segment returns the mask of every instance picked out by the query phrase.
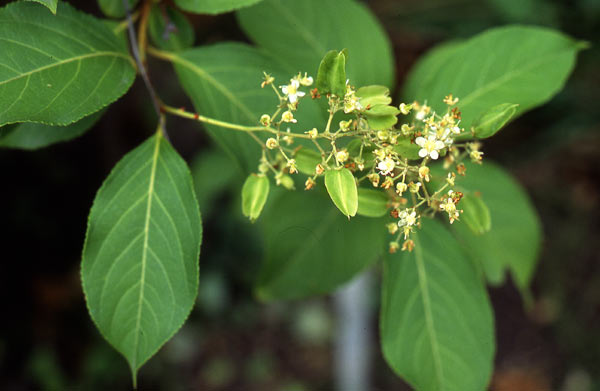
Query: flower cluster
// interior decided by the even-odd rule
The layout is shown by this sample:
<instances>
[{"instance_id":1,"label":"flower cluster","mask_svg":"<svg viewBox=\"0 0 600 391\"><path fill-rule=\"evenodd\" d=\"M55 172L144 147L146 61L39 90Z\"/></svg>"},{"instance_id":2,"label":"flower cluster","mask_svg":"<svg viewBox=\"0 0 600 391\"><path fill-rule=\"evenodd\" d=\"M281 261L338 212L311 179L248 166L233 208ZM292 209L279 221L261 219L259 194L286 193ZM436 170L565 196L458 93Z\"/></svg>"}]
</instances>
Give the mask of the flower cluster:
<instances>
[{"instance_id":1,"label":"flower cluster","mask_svg":"<svg viewBox=\"0 0 600 391\"><path fill-rule=\"evenodd\" d=\"M325 93L329 109L329 119L322 129L314 127L301 132L291 132L289 126L284 132L281 126L298 122L294 116L301 99L307 95L301 88L311 86L313 80L310 76L299 74L278 89L273 86L274 79L266 73L262 86L271 85L280 100L274 113L261 115L260 122L271 135L263 145L263 153L259 167L261 173L273 172L277 184L289 188L295 187L290 175L300 172L309 175L304 184L306 190L313 189L327 170L345 168L350 170L359 186L365 182L385 193L389 200L390 214L394 222L387 225L389 233L396 236L389 245L390 252L410 250L415 246L410 237L420 225L422 216L430 217L442 212L451 224L459 219L462 211L458 205L463 194L455 189L455 179L466 174L466 166L462 161L467 158L476 163L481 163L482 155L480 143L459 141L468 135L461 126L461 114L457 106L459 99L450 94L444 98L446 109L440 114L426 104L415 102L392 106L387 89L379 86L369 86L357 89L346 81L344 97ZM312 99L322 98L316 88L309 92ZM334 124L333 117L342 114L343 119ZM298 138L304 141L298 145L292 145Z\"/></svg>"}]
</instances>

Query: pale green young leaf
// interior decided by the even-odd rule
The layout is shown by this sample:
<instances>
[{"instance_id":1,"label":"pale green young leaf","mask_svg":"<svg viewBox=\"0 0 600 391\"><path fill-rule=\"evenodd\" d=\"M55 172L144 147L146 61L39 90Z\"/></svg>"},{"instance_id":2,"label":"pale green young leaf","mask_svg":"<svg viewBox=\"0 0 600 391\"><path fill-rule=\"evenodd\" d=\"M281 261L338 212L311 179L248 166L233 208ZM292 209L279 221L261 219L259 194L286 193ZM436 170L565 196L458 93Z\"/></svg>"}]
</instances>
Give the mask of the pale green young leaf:
<instances>
[{"instance_id":1,"label":"pale green young leaf","mask_svg":"<svg viewBox=\"0 0 600 391\"><path fill-rule=\"evenodd\" d=\"M358 205L357 214L368 217L381 217L386 215L389 208L389 199L385 192L372 189L358 188Z\"/></svg>"},{"instance_id":2,"label":"pale green young leaf","mask_svg":"<svg viewBox=\"0 0 600 391\"><path fill-rule=\"evenodd\" d=\"M45 147L60 142L68 141L80 136L93 126L100 118L104 112L104 109L67 126L53 126L36 123L22 123L7 125L0 129L0 147L5 148L11 148L27 150L32 150Z\"/></svg>"},{"instance_id":3,"label":"pale green young leaf","mask_svg":"<svg viewBox=\"0 0 600 391\"><path fill-rule=\"evenodd\" d=\"M175 0L175 4L182 9L189 12L205 14L218 14L228 12L250 6L263 0Z\"/></svg>"},{"instance_id":4,"label":"pale green young leaf","mask_svg":"<svg viewBox=\"0 0 600 391\"><path fill-rule=\"evenodd\" d=\"M381 341L384 357L395 372L419 391L449 391L486 390L493 364L494 346L493 316L491 306L484 287L473 266L449 232L438 222L426 219L421 230L413 235L415 246L413 252L400 252L385 257L383 273L382 302L380 322Z\"/></svg>"},{"instance_id":5,"label":"pale green young leaf","mask_svg":"<svg viewBox=\"0 0 600 391\"><path fill-rule=\"evenodd\" d=\"M0 9L0 96L0 125L17 122L38 122L50 125L68 125L99 110L117 99L127 91L135 77L134 64L121 40L100 21L73 8L64 2L59 2L57 15L53 15L39 5L28 2L15 2Z\"/></svg>"},{"instance_id":6,"label":"pale green young leaf","mask_svg":"<svg viewBox=\"0 0 600 391\"><path fill-rule=\"evenodd\" d=\"M54 14L56 14L57 10L57 8L58 0L27 0L37 2L45 6Z\"/></svg>"},{"instance_id":7,"label":"pale green young leaf","mask_svg":"<svg viewBox=\"0 0 600 391\"><path fill-rule=\"evenodd\" d=\"M247 178L242 188L242 211L244 216L248 217L251 221L255 221L259 216L267 200L270 185L269 180L265 175L250 174Z\"/></svg>"},{"instance_id":8,"label":"pale green young leaf","mask_svg":"<svg viewBox=\"0 0 600 391\"><path fill-rule=\"evenodd\" d=\"M403 95L406 100L427 101L437 112L445 112L445 105L441 100L450 93L459 98L458 106L462 114L462 126L469 131L475 119L494 106L507 102L519 105L514 116L515 117L546 102L562 89L575 64L576 55L585 45L563 34L546 28L527 26L509 26L491 29L463 42L446 44L433 50L421 59L408 76Z\"/></svg>"},{"instance_id":9,"label":"pale green young leaf","mask_svg":"<svg viewBox=\"0 0 600 391\"><path fill-rule=\"evenodd\" d=\"M113 18L121 18L125 16L126 12L124 7L123 0L97 0L99 6L102 12L106 15ZM139 0L129 0L129 8L132 12Z\"/></svg>"},{"instance_id":10,"label":"pale green young leaf","mask_svg":"<svg viewBox=\"0 0 600 391\"><path fill-rule=\"evenodd\" d=\"M482 113L480 117L474 120L471 130L476 138L482 139L490 137L494 135L508 123L515 114L517 110L518 104L502 103L504 104L497 105Z\"/></svg>"},{"instance_id":11,"label":"pale green young leaf","mask_svg":"<svg viewBox=\"0 0 600 391\"><path fill-rule=\"evenodd\" d=\"M193 27L187 19L185 15L173 8L166 6L163 7L157 4L151 8L148 25L148 30L151 40L161 49L176 51L188 48L193 46L195 35Z\"/></svg>"},{"instance_id":12,"label":"pale green young leaf","mask_svg":"<svg viewBox=\"0 0 600 391\"><path fill-rule=\"evenodd\" d=\"M474 235L468 227L456 221L452 226L454 233L465 246L466 252L481 265L489 282L496 284L503 283L505 270L510 271L517 285L525 295L534 272L540 250L542 233L538 215L526 192L521 186L508 172L490 161L484 161L483 165L467 164L466 176L456 181L458 189L466 193L478 193L489 209L491 221L491 230L481 235Z\"/></svg>"},{"instance_id":13,"label":"pale green young leaf","mask_svg":"<svg viewBox=\"0 0 600 391\"><path fill-rule=\"evenodd\" d=\"M239 11L237 15L241 26L254 42L266 49L291 72L307 72L314 75L323 56L330 50L347 48L351 59L347 63L346 72L352 84L358 86L376 84L392 87L394 80L393 57L390 43L383 28L368 8L360 2L353 0L304 0L300 1L266 0L256 5Z\"/></svg>"},{"instance_id":14,"label":"pale green young leaf","mask_svg":"<svg viewBox=\"0 0 600 391\"><path fill-rule=\"evenodd\" d=\"M346 57L347 55L345 51L338 52L335 50L331 50L325 54L319 66L315 86L321 95L332 94L342 98L346 92L346 73L345 69L346 65Z\"/></svg>"},{"instance_id":15,"label":"pale green young leaf","mask_svg":"<svg viewBox=\"0 0 600 391\"><path fill-rule=\"evenodd\" d=\"M98 192L90 213L82 260L81 277L88 308L91 316L104 338L128 360L135 383L137 371L182 325L192 309L197 295L199 272L198 260L202 233L201 220L190 174L185 162L161 135L157 134L126 155L114 168Z\"/></svg>"},{"instance_id":16,"label":"pale green young leaf","mask_svg":"<svg viewBox=\"0 0 600 391\"><path fill-rule=\"evenodd\" d=\"M191 49L170 55L180 82L198 112L210 117L241 125L260 126L259 119L263 113L272 113L279 103L277 96L269 87L261 88L260 85L265 71L276 77L276 83L287 83L291 75L281 71L268 57L255 48L239 43L221 43L216 45ZM261 146L246 133L213 125L206 125L209 133L223 149L248 172L254 171L260 156ZM292 131L303 132L316 126L321 126L325 120L316 102L305 98L301 102L302 109L298 111L297 124L289 124ZM264 136L256 132L256 136L264 140Z\"/></svg>"},{"instance_id":17,"label":"pale green young leaf","mask_svg":"<svg viewBox=\"0 0 600 391\"><path fill-rule=\"evenodd\" d=\"M370 127L375 130L383 130L388 129L392 127L396 124L398 120L397 115L399 114L399 110L395 107L381 104L370 107L363 112L366 117Z\"/></svg>"},{"instance_id":18,"label":"pale green young leaf","mask_svg":"<svg viewBox=\"0 0 600 391\"><path fill-rule=\"evenodd\" d=\"M358 207L358 197L356 181L349 169L343 168L338 170L336 169L327 171L325 174L325 185L331 199L335 205L343 214L349 218L356 215Z\"/></svg>"},{"instance_id":19,"label":"pale green young leaf","mask_svg":"<svg viewBox=\"0 0 600 391\"><path fill-rule=\"evenodd\" d=\"M490 231L492 224L491 217L489 209L478 193L471 193L463 196L460 202L460 207L463 211L460 217L460 222L465 223L474 235L481 235Z\"/></svg>"},{"instance_id":20,"label":"pale green young leaf","mask_svg":"<svg viewBox=\"0 0 600 391\"><path fill-rule=\"evenodd\" d=\"M392 101L389 95L389 90L386 86L372 85L368 86L361 87L356 91L356 95L360 100L361 104L364 108L377 105L389 105Z\"/></svg>"},{"instance_id":21,"label":"pale green young leaf","mask_svg":"<svg viewBox=\"0 0 600 391\"><path fill-rule=\"evenodd\" d=\"M287 192L279 190L269 201L259 221L265 240L265 256L256 285L256 295L263 300L296 299L316 295L329 293L355 276L377 260L383 251L386 234L382 220L357 216L349 221L333 206L321 186L309 192Z\"/></svg>"}]
</instances>

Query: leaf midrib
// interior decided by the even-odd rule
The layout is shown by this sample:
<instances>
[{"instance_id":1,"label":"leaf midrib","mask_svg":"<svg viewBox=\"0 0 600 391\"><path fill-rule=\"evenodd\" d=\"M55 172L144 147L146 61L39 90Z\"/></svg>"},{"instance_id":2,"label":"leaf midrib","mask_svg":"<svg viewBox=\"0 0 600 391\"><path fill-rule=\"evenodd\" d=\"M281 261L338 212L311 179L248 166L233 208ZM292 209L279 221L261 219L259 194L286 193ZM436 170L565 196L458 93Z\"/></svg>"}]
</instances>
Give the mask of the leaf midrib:
<instances>
[{"instance_id":1,"label":"leaf midrib","mask_svg":"<svg viewBox=\"0 0 600 391\"><path fill-rule=\"evenodd\" d=\"M134 344L132 368L137 371L138 348L141 323L142 308L144 299L145 273L148 250L149 250L148 243L151 213L155 178L160 146L161 136L160 134L156 134L156 141L153 154L151 171L148 189L148 195L146 212L144 226L144 240L142 254L140 284L140 292L138 300L138 306L136 318L136 325L134 331Z\"/></svg>"},{"instance_id":2,"label":"leaf midrib","mask_svg":"<svg viewBox=\"0 0 600 391\"><path fill-rule=\"evenodd\" d=\"M530 62L527 66L522 67L516 70L510 71L504 74L500 77L479 88L476 89L470 93L460 102L463 108L469 104L473 100L502 84L525 73L529 72L533 69L539 66L553 58L562 55L565 50L561 50L551 54L551 55L543 57L539 57L537 61Z\"/></svg>"},{"instance_id":3,"label":"leaf midrib","mask_svg":"<svg viewBox=\"0 0 600 391\"><path fill-rule=\"evenodd\" d=\"M431 299L429 296L429 289L427 281L427 274L425 268L421 244L417 234L414 239L415 245L414 249L415 253L415 260L417 268L419 283L419 287L421 294L425 319L427 335L430 342L434 364L434 368L438 385L440 391L444 391L443 374L443 369L441 363L441 359L437 336L434 325L434 321L432 311Z\"/></svg>"}]
</instances>

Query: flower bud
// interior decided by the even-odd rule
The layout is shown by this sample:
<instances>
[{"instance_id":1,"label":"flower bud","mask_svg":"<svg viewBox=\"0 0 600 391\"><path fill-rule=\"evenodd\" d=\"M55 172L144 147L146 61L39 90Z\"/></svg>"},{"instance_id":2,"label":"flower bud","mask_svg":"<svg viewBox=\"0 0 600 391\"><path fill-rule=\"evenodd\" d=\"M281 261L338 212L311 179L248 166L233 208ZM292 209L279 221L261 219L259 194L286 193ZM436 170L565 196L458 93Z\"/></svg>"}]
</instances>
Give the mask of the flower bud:
<instances>
[{"instance_id":1,"label":"flower bud","mask_svg":"<svg viewBox=\"0 0 600 391\"><path fill-rule=\"evenodd\" d=\"M271 117L267 114L263 114L260 118L260 123L264 126L269 126L271 123Z\"/></svg>"},{"instance_id":2,"label":"flower bud","mask_svg":"<svg viewBox=\"0 0 600 391\"><path fill-rule=\"evenodd\" d=\"M268 138L265 144L268 149L274 149L278 147L278 142L276 139L272 138Z\"/></svg>"},{"instance_id":3,"label":"flower bud","mask_svg":"<svg viewBox=\"0 0 600 391\"><path fill-rule=\"evenodd\" d=\"M408 186L403 182L398 182L396 186L396 190L397 194L401 196L408 188Z\"/></svg>"},{"instance_id":4,"label":"flower bud","mask_svg":"<svg viewBox=\"0 0 600 391\"><path fill-rule=\"evenodd\" d=\"M425 166L421 166L418 171L419 175L419 177L423 179L427 182L429 182L430 178L429 175L430 171L429 167Z\"/></svg>"}]
</instances>

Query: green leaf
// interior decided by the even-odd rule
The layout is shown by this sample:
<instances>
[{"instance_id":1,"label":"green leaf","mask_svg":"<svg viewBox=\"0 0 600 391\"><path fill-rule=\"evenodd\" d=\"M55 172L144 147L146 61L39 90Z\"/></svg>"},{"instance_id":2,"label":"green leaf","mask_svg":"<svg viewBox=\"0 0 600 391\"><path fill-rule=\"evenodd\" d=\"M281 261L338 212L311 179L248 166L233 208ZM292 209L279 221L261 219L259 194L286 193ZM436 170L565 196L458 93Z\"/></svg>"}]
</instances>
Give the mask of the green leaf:
<instances>
[{"instance_id":1,"label":"green leaf","mask_svg":"<svg viewBox=\"0 0 600 391\"><path fill-rule=\"evenodd\" d=\"M420 147L416 144L409 138L403 137L398 139L398 143L393 146L394 151L404 158L411 160L417 160L421 159L418 154Z\"/></svg>"},{"instance_id":2,"label":"green leaf","mask_svg":"<svg viewBox=\"0 0 600 391\"><path fill-rule=\"evenodd\" d=\"M486 111L478 118L473 122L472 131L475 137L480 139L489 138L495 134L507 124L517 111L518 104L502 103L504 104L497 105Z\"/></svg>"},{"instance_id":3,"label":"green leaf","mask_svg":"<svg viewBox=\"0 0 600 391\"><path fill-rule=\"evenodd\" d=\"M366 108L367 107L378 105L389 105L392 101L389 95L389 90L386 86L372 85L370 86L365 86L360 88L356 91L356 95L360 100L361 105Z\"/></svg>"},{"instance_id":4,"label":"green leaf","mask_svg":"<svg viewBox=\"0 0 600 391\"><path fill-rule=\"evenodd\" d=\"M384 261L381 316L380 325L382 350L385 358L394 371L419 391L445 391L485 390L492 370L494 350L494 337L492 309L484 287L471 262L464 256L454 238L436 221L423 221L423 228L414 235L415 249L411 252L403 252L388 256Z\"/></svg>"},{"instance_id":5,"label":"green leaf","mask_svg":"<svg viewBox=\"0 0 600 391\"><path fill-rule=\"evenodd\" d=\"M68 125L99 110L117 99L127 91L136 76L133 62L121 40L100 21L91 16L75 10L63 1L59 3L57 16L30 2L15 2L0 9L0 106L0 125L17 122L39 122L50 125Z\"/></svg>"},{"instance_id":6,"label":"green leaf","mask_svg":"<svg viewBox=\"0 0 600 391\"><path fill-rule=\"evenodd\" d=\"M465 177L456 181L459 190L480 195L490 211L491 223L491 228L488 232L481 235L474 235L467 226L458 222L454 223L452 227L455 234L464 245L467 252L476 262L482 266L488 280L493 284L503 283L505 270L509 269L517 285L525 296L534 271L540 250L542 233L538 215L525 191L512 176L503 169L486 159L482 165L471 164L467 163L467 171Z\"/></svg>"},{"instance_id":7,"label":"green leaf","mask_svg":"<svg viewBox=\"0 0 600 391\"><path fill-rule=\"evenodd\" d=\"M394 80L393 56L390 43L383 28L367 7L355 0L304 0L300 1L266 0L255 6L241 10L237 14L241 26L253 41L266 49L291 72L308 72L314 75L322 58L329 50L347 48L352 60L347 62L346 72L352 84L358 86L376 84L392 87Z\"/></svg>"},{"instance_id":8,"label":"green leaf","mask_svg":"<svg viewBox=\"0 0 600 391\"><path fill-rule=\"evenodd\" d=\"M306 175L312 176L315 175L317 163L318 164L322 162L322 158L319 152L309 148L301 148L295 153L294 157L298 171Z\"/></svg>"},{"instance_id":9,"label":"green leaf","mask_svg":"<svg viewBox=\"0 0 600 391\"><path fill-rule=\"evenodd\" d=\"M195 37L193 27L182 13L173 8L165 6L164 8L159 5L154 5L151 10L149 18L148 31L153 42L161 49L176 51L188 48L193 46Z\"/></svg>"},{"instance_id":10,"label":"green leaf","mask_svg":"<svg viewBox=\"0 0 600 391\"><path fill-rule=\"evenodd\" d=\"M175 0L175 4L180 8L189 12L207 14L219 14L243 8L257 3L263 0Z\"/></svg>"},{"instance_id":11,"label":"green leaf","mask_svg":"<svg viewBox=\"0 0 600 391\"><path fill-rule=\"evenodd\" d=\"M31 1L38 2L46 7L54 14L56 14L57 10L57 8L58 0L28 0Z\"/></svg>"},{"instance_id":12,"label":"green leaf","mask_svg":"<svg viewBox=\"0 0 600 391\"><path fill-rule=\"evenodd\" d=\"M161 135L157 134L126 155L114 168L98 192L90 213L81 269L82 282L90 315L106 340L128 360L135 383L137 371L181 327L194 305L198 288L198 259L202 233L201 220L190 174L185 162Z\"/></svg>"},{"instance_id":13,"label":"green leaf","mask_svg":"<svg viewBox=\"0 0 600 391\"><path fill-rule=\"evenodd\" d=\"M392 127L396 124L398 120L397 115L399 114L399 110L395 107L381 104L373 106L367 110L364 110L363 114L367 117L367 121L370 127L375 130L383 130L388 129Z\"/></svg>"},{"instance_id":14,"label":"green leaf","mask_svg":"<svg viewBox=\"0 0 600 391\"><path fill-rule=\"evenodd\" d=\"M386 235L385 226L381 219L365 218L358 216L349 221L333 206L324 193L318 189L308 192L287 192L279 190L279 195L272 198L263 212L260 223L265 239L265 256L256 286L256 294L261 300L294 299L328 293L348 281L374 262L383 251Z\"/></svg>"},{"instance_id":15,"label":"green leaf","mask_svg":"<svg viewBox=\"0 0 600 391\"><path fill-rule=\"evenodd\" d=\"M562 88L574 66L577 52L584 47L582 43L560 33L546 28L521 26L508 26L488 30L464 42L446 44L433 50L422 59L409 74L403 96L408 100L427 101L437 112L446 111L443 97L450 93L459 98L458 106L462 114L462 126L469 130L475 119L494 106L507 102L519 105L514 116L515 117L548 101Z\"/></svg>"},{"instance_id":16,"label":"green leaf","mask_svg":"<svg viewBox=\"0 0 600 391\"><path fill-rule=\"evenodd\" d=\"M123 0L97 0L100 8L103 13L108 16L114 18L122 18L127 14L124 7ZM134 9L139 0L129 0L129 9L132 10Z\"/></svg>"},{"instance_id":17,"label":"green leaf","mask_svg":"<svg viewBox=\"0 0 600 391\"><path fill-rule=\"evenodd\" d=\"M216 45L192 49L177 53L168 54L173 63L179 80L185 91L192 101L196 110L204 115L236 124L258 126L260 116L265 113L272 113L279 103L277 96L268 88L260 89L264 70L272 74L279 80L286 80L290 77L278 68L271 60L258 50L245 44L233 43L222 43ZM221 147L248 172L254 171L260 156L261 145L252 140L246 133L211 125L206 125L208 131ZM304 99L300 101L301 107L297 116L298 124L290 124L291 130L301 132L316 126L321 126L324 121L323 115L315 101Z\"/></svg>"},{"instance_id":18,"label":"green leaf","mask_svg":"<svg viewBox=\"0 0 600 391\"><path fill-rule=\"evenodd\" d=\"M68 141L80 136L92 127L93 127L103 114L104 109L67 126L52 126L35 123L23 123L8 125L0 128L0 147L28 150L32 150L45 147L60 142Z\"/></svg>"},{"instance_id":19,"label":"green leaf","mask_svg":"<svg viewBox=\"0 0 600 391\"><path fill-rule=\"evenodd\" d=\"M319 66L315 85L319 93L324 95L329 93L343 98L346 92L346 74L345 67L347 54L344 50L339 52L332 50L325 54Z\"/></svg>"},{"instance_id":20,"label":"green leaf","mask_svg":"<svg viewBox=\"0 0 600 391\"><path fill-rule=\"evenodd\" d=\"M358 188L358 207L357 214L368 217L381 217L386 215L389 208L388 202L389 202L388 196L382 191L373 190L373 189Z\"/></svg>"},{"instance_id":21,"label":"green leaf","mask_svg":"<svg viewBox=\"0 0 600 391\"><path fill-rule=\"evenodd\" d=\"M242 211L244 216L248 217L251 221L255 221L259 216L267 200L270 185L269 180L265 175L259 175L251 174L246 180L242 189Z\"/></svg>"},{"instance_id":22,"label":"green leaf","mask_svg":"<svg viewBox=\"0 0 600 391\"><path fill-rule=\"evenodd\" d=\"M356 181L350 170L346 168L343 168L338 170L330 170L325 173L325 185L333 203L343 214L349 218L356 215L358 207L358 197Z\"/></svg>"},{"instance_id":23,"label":"green leaf","mask_svg":"<svg viewBox=\"0 0 600 391\"><path fill-rule=\"evenodd\" d=\"M476 235L481 235L490 231L492 226L491 217L489 209L485 203L478 194L467 194L460 200L460 207L463 211L460 217L460 221L468 226L472 233Z\"/></svg>"}]
</instances>

